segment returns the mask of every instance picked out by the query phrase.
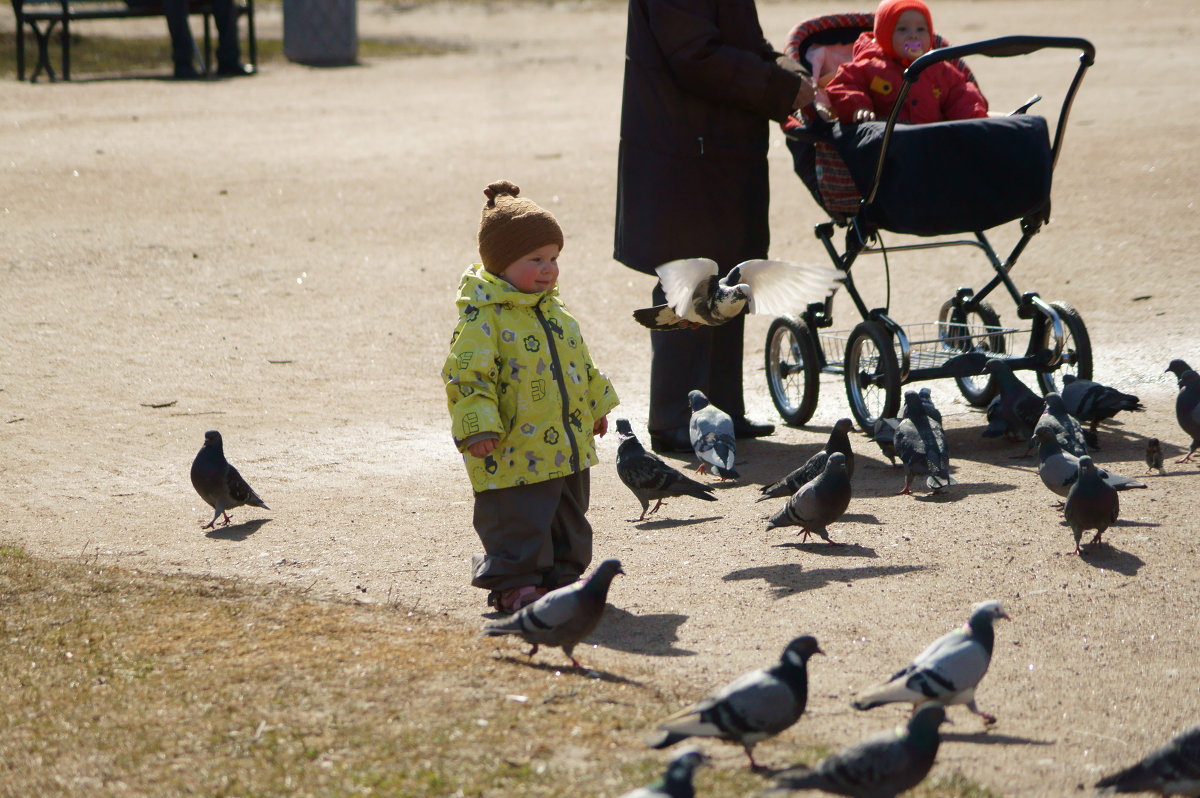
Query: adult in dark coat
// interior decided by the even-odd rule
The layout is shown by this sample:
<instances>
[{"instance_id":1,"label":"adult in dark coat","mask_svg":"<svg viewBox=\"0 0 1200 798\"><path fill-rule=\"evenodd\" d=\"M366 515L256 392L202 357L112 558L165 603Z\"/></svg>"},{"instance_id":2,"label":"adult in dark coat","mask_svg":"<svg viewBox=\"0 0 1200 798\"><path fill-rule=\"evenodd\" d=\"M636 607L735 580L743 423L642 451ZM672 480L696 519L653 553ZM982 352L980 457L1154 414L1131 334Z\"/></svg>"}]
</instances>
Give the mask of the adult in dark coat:
<instances>
[{"instance_id":1,"label":"adult in dark coat","mask_svg":"<svg viewBox=\"0 0 1200 798\"><path fill-rule=\"evenodd\" d=\"M769 185L767 160L770 120L784 121L792 110L812 101L812 86L800 75L784 66L763 35L753 0L630 0L618 170L615 258L631 268L651 275L660 264L679 258L706 257L717 261L722 275L744 260L768 256ZM696 388L733 417L739 438L771 434L774 426L747 421L742 393L743 317L717 327L650 332L652 349L649 428L653 448L658 451L690 451L688 392ZM653 304L666 301L660 284L653 291Z\"/></svg>"}]
</instances>

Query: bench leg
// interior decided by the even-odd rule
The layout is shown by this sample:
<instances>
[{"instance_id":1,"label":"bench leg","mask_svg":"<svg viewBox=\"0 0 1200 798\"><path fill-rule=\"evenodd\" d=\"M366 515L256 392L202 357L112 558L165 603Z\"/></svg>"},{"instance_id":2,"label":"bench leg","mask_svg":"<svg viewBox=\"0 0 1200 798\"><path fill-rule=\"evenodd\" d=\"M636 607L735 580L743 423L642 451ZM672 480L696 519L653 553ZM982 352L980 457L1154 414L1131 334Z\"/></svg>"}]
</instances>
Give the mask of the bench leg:
<instances>
[{"instance_id":1,"label":"bench leg","mask_svg":"<svg viewBox=\"0 0 1200 798\"><path fill-rule=\"evenodd\" d=\"M29 25L33 32L38 46L37 64L30 76L30 83L36 82L38 76L44 69L50 80L54 81L56 77L51 63L49 51L49 39L58 21L47 21L43 31L35 21L30 21Z\"/></svg>"},{"instance_id":2,"label":"bench leg","mask_svg":"<svg viewBox=\"0 0 1200 798\"><path fill-rule=\"evenodd\" d=\"M61 34L61 47L62 53L63 75L64 81L70 81L70 50L71 46L70 31L70 24L69 19L64 19Z\"/></svg>"}]
</instances>

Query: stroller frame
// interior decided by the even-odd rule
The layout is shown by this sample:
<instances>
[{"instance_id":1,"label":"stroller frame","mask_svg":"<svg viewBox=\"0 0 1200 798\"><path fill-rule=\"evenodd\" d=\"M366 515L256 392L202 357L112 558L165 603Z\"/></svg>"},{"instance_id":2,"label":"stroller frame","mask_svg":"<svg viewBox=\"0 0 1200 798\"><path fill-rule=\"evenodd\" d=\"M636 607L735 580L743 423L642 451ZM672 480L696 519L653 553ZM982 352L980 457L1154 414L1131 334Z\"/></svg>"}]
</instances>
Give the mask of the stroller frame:
<instances>
[{"instance_id":1,"label":"stroller frame","mask_svg":"<svg viewBox=\"0 0 1200 798\"><path fill-rule=\"evenodd\" d=\"M1032 370L1043 393L1058 390L1054 374L1059 369L1085 379L1092 377L1092 353L1087 330L1079 313L1066 302L1045 302L1035 291L1021 292L1009 275L1019 257L1049 217L1050 201L1020 220L1021 235L1006 258L1001 259L982 230L971 237L885 247L877 242L878 228L869 217L878 193L897 117L910 88L924 70L934 63L977 55L1004 57L1023 55L1049 47L1081 50L1078 68L1062 102L1050 154L1050 169L1056 165L1070 108L1086 70L1094 63L1094 47L1085 39L1069 37L1009 36L929 51L908 67L884 132L872 183L854 217L817 224L813 231L844 278L843 286L863 320L850 330L832 330L832 295L794 315L777 317L768 328L765 351L768 390L784 422L797 427L807 422L816 411L821 373L843 375L852 416L869 433L879 418L897 416L903 383L952 377L969 405L985 407L998 392L994 378L983 370L990 359L1002 359L1014 370ZM962 246L975 248L987 259L995 273L981 288L961 287L942 305L936 322L902 325L892 318L888 307L868 308L853 281L851 267L861 255L885 254L899 252ZM987 298L1002 286L1015 305L1021 327L1005 326ZM846 227L844 251L839 251L834 240L838 224ZM788 135L803 141L823 140L810 129ZM1014 353L1019 335L1029 337L1023 353ZM1041 97L1035 96L1014 113L1023 113Z\"/></svg>"}]
</instances>

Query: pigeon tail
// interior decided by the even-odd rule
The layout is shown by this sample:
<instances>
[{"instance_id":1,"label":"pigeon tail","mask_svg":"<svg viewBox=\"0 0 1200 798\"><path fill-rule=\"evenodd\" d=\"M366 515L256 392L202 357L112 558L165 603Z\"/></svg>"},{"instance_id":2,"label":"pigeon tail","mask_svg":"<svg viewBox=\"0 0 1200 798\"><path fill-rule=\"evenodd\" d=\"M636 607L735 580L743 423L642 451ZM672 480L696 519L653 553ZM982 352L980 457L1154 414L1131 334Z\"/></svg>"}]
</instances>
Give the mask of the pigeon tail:
<instances>
[{"instance_id":1,"label":"pigeon tail","mask_svg":"<svg viewBox=\"0 0 1200 798\"><path fill-rule=\"evenodd\" d=\"M664 749L691 737L693 735L680 733L665 729L661 729L646 738L646 744L650 747L656 749Z\"/></svg>"}]
</instances>

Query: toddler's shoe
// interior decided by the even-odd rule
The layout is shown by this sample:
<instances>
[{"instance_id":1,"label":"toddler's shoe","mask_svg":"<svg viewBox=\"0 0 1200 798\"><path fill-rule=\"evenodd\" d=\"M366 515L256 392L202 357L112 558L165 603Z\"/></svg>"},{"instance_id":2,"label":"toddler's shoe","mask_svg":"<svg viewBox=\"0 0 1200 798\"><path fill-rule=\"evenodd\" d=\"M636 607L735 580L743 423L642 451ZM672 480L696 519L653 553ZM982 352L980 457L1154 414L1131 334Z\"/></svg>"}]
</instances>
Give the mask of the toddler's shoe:
<instances>
[{"instance_id":1,"label":"toddler's shoe","mask_svg":"<svg viewBox=\"0 0 1200 798\"><path fill-rule=\"evenodd\" d=\"M498 591L493 591L489 596L489 605L495 607L499 612L507 614L515 613L523 607L534 602L547 592L542 588L530 585L519 586Z\"/></svg>"}]
</instances>

